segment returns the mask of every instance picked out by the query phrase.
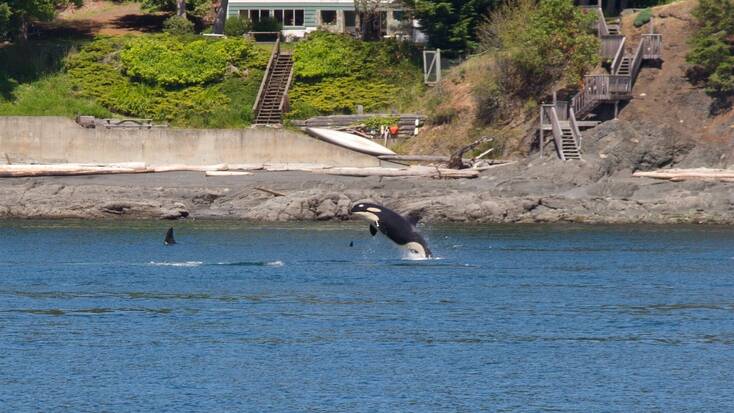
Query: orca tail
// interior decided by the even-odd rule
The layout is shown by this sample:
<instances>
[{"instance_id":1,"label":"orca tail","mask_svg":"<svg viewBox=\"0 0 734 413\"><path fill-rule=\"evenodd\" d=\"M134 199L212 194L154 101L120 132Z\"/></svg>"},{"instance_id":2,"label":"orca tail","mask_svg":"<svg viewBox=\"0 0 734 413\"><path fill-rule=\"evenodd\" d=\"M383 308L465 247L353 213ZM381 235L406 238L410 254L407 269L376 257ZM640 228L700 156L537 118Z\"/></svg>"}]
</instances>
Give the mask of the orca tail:
<instances>
[{"instance_id":1,"label":"orca tail","mask_svg":"<svg viewBox=\"0 0 734 413\"><path fill-rule=\"evenodd\" d=\"M174 234L173 227L172 227L167 230L164 242L165 245L171 245L176 244L176 242L174 238Z\"/></svg>"}]
</instances>

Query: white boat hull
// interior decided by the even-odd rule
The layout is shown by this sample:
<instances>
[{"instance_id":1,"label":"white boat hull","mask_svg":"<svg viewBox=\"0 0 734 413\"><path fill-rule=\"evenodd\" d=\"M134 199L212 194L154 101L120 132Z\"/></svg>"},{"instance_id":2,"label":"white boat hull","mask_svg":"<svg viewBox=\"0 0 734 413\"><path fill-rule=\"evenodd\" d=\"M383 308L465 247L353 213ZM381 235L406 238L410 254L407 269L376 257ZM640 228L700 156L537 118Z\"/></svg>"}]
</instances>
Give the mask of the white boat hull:
<instances>
[{"instance_id":1,"label":"white boat hull","mask_svg":"<svg viewBox=\"0 0 734 413\"><path fill-rule=\"evenodd\" d=\"M395 155L396 153L389 149L381 145L370 140L350 133L323 128L312 128L308 127L304 129L309 135L330 143L363 153L375 156L388 155Z\"/></svg>"}]
</instances>

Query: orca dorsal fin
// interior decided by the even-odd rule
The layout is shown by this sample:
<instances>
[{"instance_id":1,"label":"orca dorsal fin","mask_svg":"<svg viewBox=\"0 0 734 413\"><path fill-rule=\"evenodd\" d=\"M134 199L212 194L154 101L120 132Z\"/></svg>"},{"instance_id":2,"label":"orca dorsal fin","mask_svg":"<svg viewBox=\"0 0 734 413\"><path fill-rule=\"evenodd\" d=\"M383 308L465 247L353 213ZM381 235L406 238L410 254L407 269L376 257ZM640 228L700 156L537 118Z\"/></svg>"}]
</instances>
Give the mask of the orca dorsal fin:
<instances>
[{"instance_id":1,"label":"orca dorsal fin","mask_svg":"<svg viewBox=\"0 0 734 413\"><path fill-rule=\"evenodd\" d=\"M370 224L369 229L371 235L374 236L377 234L377 229L374 224Z\"/></svg>"},{"instance_id":2,"label":"orca dorsal fin","mask_svg":"<svg viewBox=\"0 0 734 413\"><path fill-rule=\"evenodd\" d=\"M174 237L173 227L172 227L167 230L164 241L165 246L166 245L171 245L176 244Z\"/></svg>"}]
</instances>

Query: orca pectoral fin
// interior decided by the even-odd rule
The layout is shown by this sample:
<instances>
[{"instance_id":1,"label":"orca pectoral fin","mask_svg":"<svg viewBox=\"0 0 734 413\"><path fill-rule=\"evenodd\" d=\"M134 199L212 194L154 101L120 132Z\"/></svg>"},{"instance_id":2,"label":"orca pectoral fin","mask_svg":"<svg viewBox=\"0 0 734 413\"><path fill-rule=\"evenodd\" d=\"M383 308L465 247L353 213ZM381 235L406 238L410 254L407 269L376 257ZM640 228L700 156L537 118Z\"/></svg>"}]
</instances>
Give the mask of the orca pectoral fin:
<instances>
[{"instance_id":1,"label":"orca pectoral fin","mask_svg":"<svg viewBox=\"0 0 734 413\"><path fill-rule=\"evenodd\" d=\"M404 218L408 221L411 226L415 227L422 218L419 211L414 211L404 215Z\"/></svg>"},{"instance_id":2,"label":"orca pectoral fin","mask_svg":"<svg viewBox=\"0 0 734 413\"><path fill-rule=\"evenodd\" d=\"M370 233L373 237L374 236L377 234L377 228L373 225L372 224L369 227Z\"/></svg>"}]
</instances>

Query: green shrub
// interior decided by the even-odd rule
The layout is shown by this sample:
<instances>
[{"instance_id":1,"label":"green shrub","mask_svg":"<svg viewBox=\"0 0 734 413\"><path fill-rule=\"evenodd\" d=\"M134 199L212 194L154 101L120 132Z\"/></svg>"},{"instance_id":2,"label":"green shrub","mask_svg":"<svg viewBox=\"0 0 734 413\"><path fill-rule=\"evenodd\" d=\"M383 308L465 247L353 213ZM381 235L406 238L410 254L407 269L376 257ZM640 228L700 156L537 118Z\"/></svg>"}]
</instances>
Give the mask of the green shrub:
<instances>
[{"instance_id":1,"label":"green shrub","mask_svg":"<svg viewBox=\"0 0 734 413\"><path fill-rule=\"evenodd\" d=\"M252 25L249 19L243 19L237 16L231 16L225 21L224 28L224 34L228 36L238 37L243 35L248 32L252 30Z\"/></svg>"},{"instance_id":2,"label":"green shrub","mask_svg":"<svg viewBox=\"0 0 734 413\"><path fill-rule=\"evenodd\" d=\"M638 13L633 23L635 27L640 27L644 25L645 24L649 23L652 17L652 11L650 8L646 8Z\"/></svg>"},{"instance_id":3,"label":"green shrub","mask_svg":"<svg viewBox=\"0 0 734 413\"><path fill-rule=\"evenodd\" d=\"M62 73L48 76L32 82L18 85L6 101L0 95L0 115L7 116L17 115L22 116L46 116L51 115L73 117L82 114L105 118L111 117L111 112L94 100L87 97L79 96L73 90L73 85L68 76Z\"/></svg>"},{"instance_id":4,"label":"green shrub","mask_svg":"<svg viewBox=\"0 0 734 413\"><path fill-rule=\"evenodd\" d=\"M120 114L166 121L178 126L199 127L242 127L248 125L252 118L251 108L263 74L262 68L267 64L268 54L245 39L208 39L180 38L164 35L132 38L99 38L85 47L78 53L69 57L66 62L66 69L73 86L81 95L92 98L105 107ZM183 62L187 58L195 62Z\"/></svg>"},{"instance_id":5,"label":"green shrub","mask_svg":"<svg viewBox=\"0 0 734 413\"><path fill-rule=\"evenodd\" d=\"M590 30L597 17L592 13L586 13L576 7L571 0L542 0L536 4L534 0L521 0L516 2L509 2L495 11L480 27L479 36L483 50L495 52L502 86L507 92L522 97L532 97L544 94L549 86L560 80L568 84L578 84L585 74L599 62L598 51L599 44L596 36Z\"/></svg>"},{"instance_id":6,"label":"green shrub","mask_svg":"<svg viewBox=\"0 0 734 413\"><path fill-rule=\"evenodd\" d=\"M163 31L166 33L177 36L180 36L194 33L194 23L190 21L184 16L172 16L164 21L163 26Z\"/></svg>"},{"instance_id":7,"label":"green shrub","mask_svg":"<svg viewBox=\"0 0 734 413\"><path fill-rule=\"evenodd\" d=\"M259 21L252 23L252 30L258 32L278 32L282 30L282 24L273 17L262 17Z\"/></svg>"},{"instance_id":8,"label":"green shrub","mask_svg":"<svg viewBox=\"0 0 734 413\"><path fill-rule=\"evenodd\" d=\"M388 127L397 124L401 118L398 116L374 116L364 120L362 123L369 129L378 130L382 127Z\"/></svg>"},{"instance_id":9,"label":"green shrub","mask_svg":"<svg viewBox=\"0 0 734 413\"><path fill-rule=\"evenodd\" d=\"M294 69L295 81L290 93L291 109L290 118L303 118L320 114L353 112L357 105L363 105L366 111L379 110L399 103L404 96L403 91L420 81L420 70L413 61L413 50L404 44L395 41L363 42L348 36L321 31L309 34L309 39L297 43L294 52Z\"/></svg>"},{"instance_id":10,"label":"green shrub","mask_svg":"<svg viewBox=\"0 0 734 413\"><path fill-rule=\"evenodd\" d=\"M191 41L187 41L171 36L140 37L135 39L120 53L120 57L124 71L127 75L149 83L172 87L206 83L223 79L229 64L242 64L252 56L263 53L250 42L240 39L199 39ZM256 60L256 64L260 64L264 59Z\"/></svg>"}]
</instances>

